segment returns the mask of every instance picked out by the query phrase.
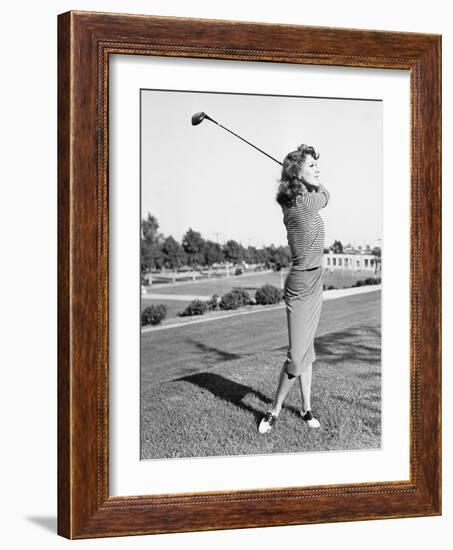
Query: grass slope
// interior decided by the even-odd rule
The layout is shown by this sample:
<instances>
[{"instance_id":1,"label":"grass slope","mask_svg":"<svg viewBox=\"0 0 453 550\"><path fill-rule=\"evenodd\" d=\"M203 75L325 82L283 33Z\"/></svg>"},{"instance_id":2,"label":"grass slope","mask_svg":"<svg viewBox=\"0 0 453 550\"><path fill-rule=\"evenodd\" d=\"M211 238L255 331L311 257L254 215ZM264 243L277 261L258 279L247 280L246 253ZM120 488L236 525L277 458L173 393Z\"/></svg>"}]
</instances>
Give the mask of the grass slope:
<instances>
[{"instance_id":1,"label":"grass slope","mask_svg":"<svg viewBox=\"0 0 453 550\"><path fill-rule=\"evenodd\" d=\"M288 341L286 311L284 307L200 324L194 324L161 331L141 333L141 381L144 388L189 374L202 371L233 360L248 356L252 356L261 351L280 351L279 363L286 352ZM360 294L323 302L320 322L316 335L315 346L322 335L347 329L353 326L380 326L381 291L377 291L367 294Z\"/></svg>"},{"instance_id":2,"label":"grass slope","mask_svg":"<svg viewBox=\"0 0 453 550\"><path fill-rule=\"evenodd\" d=\"M275 429L265 436L258 434L257 426L262 415L271 404L284 355L284 347L271 342L266 349L260 348L260 338L242 331L243 349L236 348L236 352L221 347L228 341L228 336L210 347L207 343L198 350L209 359L198 368L174 370L175 379L153 384L146 370L142 373L141 396L141 458L154 458L198 457L320 451L367 449L380 447L381 427L380 401L381 389L380 366L380 301L373 294L334 300L343 303L343 309L323 307L324 324L315 341L317 360L314 365L312 406L322 424L322 429L310 430L299 417L300 395L298 384L294 385L285 403ZM341 317L348 312L356 318L353 326L339 323L334 330L328 330L324 313L330 313L329 318ZM190 362L190 352L185 358Z\"/></svg>"}]
</instances>

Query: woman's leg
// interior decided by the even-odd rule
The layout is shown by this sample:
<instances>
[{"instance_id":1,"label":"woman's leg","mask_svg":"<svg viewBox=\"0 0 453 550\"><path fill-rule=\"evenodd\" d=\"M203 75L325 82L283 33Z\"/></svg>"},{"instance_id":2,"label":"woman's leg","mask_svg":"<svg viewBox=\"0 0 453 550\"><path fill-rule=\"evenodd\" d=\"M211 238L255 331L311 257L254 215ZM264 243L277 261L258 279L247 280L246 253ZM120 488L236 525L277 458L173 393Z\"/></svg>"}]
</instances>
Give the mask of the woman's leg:
<instances>
[{"instance_id":1,"label":"woman's leg","mask_svg":"<svg viewBox=\"0 0 453 550\"><path fill-rule=\"evenodd\" d=\"M310 363L306 369L302 373L299 377L299 381L302 398L302 407L303 413L311 409L311 395L312 373L312 363Z\"/></svg>"},{"instance_id":2,"label":"woman's leg","mask_svg":"<svg viewBox=\"0 0 453 550\"><path fill-rule=\"evenodd\" d=\"M264 434L271 430L281 410L282 404L295 380L296 376L295 376L286 372L287 362L285 362L280 372L279 380L275 398L273 402L272 407L264 416L261 421L258 428L260 433Z\"/></svg>"},{"instance_id":3,"label":"woman's leg","mask_svg":"<svg viewBox=\"0 0 453 550\"><path fill-rule=\"evenodd\" d=\"M277 416L279 415L282 405L290 389L293 384L296 377L286 372L286 363L284 363L280 373L278 385L276 393L273 404L272 412Z\"/></svg>"},{"instance_id":4,"label":"woman's leg","mask_svg":"<svg viewBox=\"0 0 453 550\"><path fill-rule=\"evenodd\" d=\"M318 420L314 417L311 411L311 394L312 372L312 363L310 363L306 369L302 373L299 377L299 381L302 398L302 405L301 414L304 420L310 428L319 428L320 424Z\"/></svg>"}]
</instances>

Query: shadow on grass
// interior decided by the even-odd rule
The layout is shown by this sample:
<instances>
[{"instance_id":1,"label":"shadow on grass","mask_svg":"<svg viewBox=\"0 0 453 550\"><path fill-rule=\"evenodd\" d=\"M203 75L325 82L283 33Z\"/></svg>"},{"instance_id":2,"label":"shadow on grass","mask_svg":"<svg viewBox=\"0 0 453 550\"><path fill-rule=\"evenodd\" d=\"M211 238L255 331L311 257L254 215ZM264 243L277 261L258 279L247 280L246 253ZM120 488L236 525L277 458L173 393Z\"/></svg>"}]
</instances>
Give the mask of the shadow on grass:
<instances>
[{"instance_id":1,"label":"shadow on grass","mask_svg":"<svg viewBox=\"0 0 453 550\"><path fill-rule=\"evenodd\" d=\"M379 394L375 396L370 396L361 399L359 404L357 403L357 399L347 398L343 396L339 395L332 395L332 398L342 403L346 406L358 407L374 415L381 413L381 407L380 398Z\"/></svg>"},{"instance_id":2,"label":"shadow on grass","mask_svg":"<svg viewBox=\"0 0 453 550\"><path fill-rule=\"evenodd\" d=\"M370 339L381 338L381 333L380 328L364 326L359 327L353 327L345 331L340 331L316 337L314 343L316 355L321 360L329 365L345 362L375 364L381 364L381 345L367 345L365 342ZM287 346L283 346L276 349L286 351Z\"/></svg>"},{"instance_id":3,"label":"shadow on grass","mask_svg":"<svg viewBox=\"0 0 453 550\"><path fill-rule=\"evenodd\" d=\"M241 354L229 352L225 351L213 346L210 346L194 339L185 339L192 344L201 351L207 354L211 357L211 360L218 361L229 361L238 359L249 354Z\"/></svg>"},{"instance_id":4,"label":"shadow on grass","mask_svg":"<svg viewBox=\"0 0 453 550\"><path fill-rule=\"evenodd\" d=\"M315 339L315 350L322 360L328 364L333 364L345 362L363 362L369 364L380 364L381 360L381 346L372 344L368 345L364 342L371 339L373 342L377 336L380 342L381 335L380 330L375 327L354 327L347 330L328 334Z\"/></svg>"},{"instance_id":5,"label":"shadow on grass","mask_svg":"<svg viewBox=\"0 0 453 550\"><path fill-rule=\"evenodd\" d=\"M315 348L318 359L329 366L345 362L354 363L363 363L369 365L378 365L381 361L381 345L366 344L367 340L375 340L377 336L380 340L381 332L379 327L360 326L322 336L315 339ZM185 381L207 390L216 397L237 407L253 414L257 423L264 412L244 402L245 396L252 396L269 406L273 400L248 386L236 382L215 373L207 372L200 372L177 379L181 381ZM219 361L228 361L237 359L251 354L239 354L224 351L197 341L192 340L193 344L203 351L211 355L215 355ZM381 377L379 373L368 372L355 374L364 380L372 382ZM299 410L286 403L282 406L297 415ZM375 408L368 402L365 406L371 410ZM287 346L277 348L286 352Z\"/></svg>"},{"instance_id":6,"label":"shadow on grass","mask_svg":"<svg viewBox=\"0 0 453 550\"><path fill-rule=\"evenodd\" d=\"M263 410L254 407L244 402L245 397L253 397L269 406L273 401L261 392L242 384L236 382L215 373L203 372L176 379L180 381L188 382L208 391L214 396L224 401L232 404L240 409L253 414L257 426L263 415ZM294 407L285 404L284 408L290 410L297 415L299 411Z\"/></svg>"}]
</instances>

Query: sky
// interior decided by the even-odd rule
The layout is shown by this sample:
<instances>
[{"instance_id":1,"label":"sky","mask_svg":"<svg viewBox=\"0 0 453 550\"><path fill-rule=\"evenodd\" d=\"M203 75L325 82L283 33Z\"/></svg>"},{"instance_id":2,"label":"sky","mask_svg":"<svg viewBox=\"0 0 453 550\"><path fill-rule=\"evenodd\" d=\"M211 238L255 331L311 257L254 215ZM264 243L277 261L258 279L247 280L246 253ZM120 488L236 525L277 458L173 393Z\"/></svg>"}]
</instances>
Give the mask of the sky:
<instances>
[{"instance_id":1,"label":"sky","mask_svg":"<svg viewBox=\"0 0 453 550\"><path fill-rule=\"evenodd\" d=\"M382 235L382 102L354 99L317 98L173 91L143 90L141 96L141 200L142 219L149 212L157 218L160 232L180 240L189 227L201 233L204 238L223 243L232 238L246 246L287 245L286 234L281 208L275 200L281 166L216 125L206 120L197 126L190 125L193 113L202 111L281 161L301 143L313 145L319 153L320 180L330 193L330 202L321 212L326 227L326 247L338 239L344 244L379 246Z\"/></svg>"}]
</instances>

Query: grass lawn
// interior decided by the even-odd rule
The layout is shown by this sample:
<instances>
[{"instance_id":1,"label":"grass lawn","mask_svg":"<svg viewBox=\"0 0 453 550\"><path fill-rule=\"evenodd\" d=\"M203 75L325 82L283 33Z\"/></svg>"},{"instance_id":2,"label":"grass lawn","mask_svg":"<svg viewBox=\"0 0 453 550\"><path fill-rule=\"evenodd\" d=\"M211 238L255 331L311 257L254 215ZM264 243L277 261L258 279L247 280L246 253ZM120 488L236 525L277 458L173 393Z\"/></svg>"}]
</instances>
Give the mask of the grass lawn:
<instances>
[{"instance_id":1,"label":"grass lawn","mask_svg":"<svg viewBox=\"0 0 453 550\"><path fill-rule=\"evenodd\" d=\"M216 278L199 281L193 283L191 282L174 285L165 284L148 287L149 292L164 294L196 294L210 296L215 293L222 294L234 287L240 286L250 291L254 291L259 287L267 283L280 287L280 279L281 277L279 272L273 272L259 273L253 274L249 274L245 276L232 276L228 278L216 279Z\"/></svg>"},{"instance_id":2,"label":"grass lawn","mask_svg":"<svg viewBox=\"0 0 453 550\"><path fill-rule=\"evenodd\" d=\"M350 272L335 271L331 274L329 270L324 270L323 277L323 283L326 285L333 285L338 288L347 288L352 287L354 283L358 280L364 280L371 277L376 278L381 277L381 273L377 273L375 274L367 272L349 273Z\"/></svg>"},{"instance_id":3,"label":"grass lawn","mask_svg":"<svg viewBox=\"0 0 453 550\"><path fill-rule=\"evenodd\" d=\"M249 292L251 296L254 296L256 289L267 283L280 288L280 274L275 272L261 274L249 275L245 277L237 276L233 276L228 279L213 279L192 283L173 285L155 285L148 290L151 292L161 294L163 298L155 299L149 299L142 296L141 305L141 311L147 306L153 304L164 304L167 308L167 314L166 319L176 317L178 312L183 311L190 302L190 300L165 300L165 294L184 295L195 295L206 296L207 300L214 294L222 295L234 287L240 286L244 288Z\"/></svg>"},{"instance_id":4,"label":"grass lawn","mask_svg":"<svg viewBox=\"0 0 453 550\"><path fill-rule=\"evenodd\" d=\"M182 312L191 300L179 300L177 301L164 299L166 294L183 295L195 295L206 296L207 300L214 294L222 295L232 288L238 286L246 289L253 298L258 288L267 283L280 288L281 278L280 272L272 272L268 273L259 273L243 277L239 276L233 276L228 279L214 279L191 283L172 285L155 285L148 290L157 294L161 294L163 298L155 299L149 299L142 296L141 305L141 311L147 306L153 304L165 304L167 307L167 319L176 317L178 312ZM351 287L357 280L378 275L360 274L351 274L339 272L330 273L326 270L323 275L323 281L325 285L332 285L338 288L342 288ZM283 274L283 283L286 276L286 270Z\"/></svg>"},{"instance_id":5,"label":"grass lawn","mask_svg":"<svg viewBox=\"0 0 453 550\"><path fill-rule=\"evenodd\" d=\"M275 429L264 437L257 433L257 424L273 398L280 369L285 357L287 340L285 309L270 311L142 335L141 412L141 458L156 458L217 456L356 449L379 448L381 432L380 403L381 388L380 383L380 291L372 293L347 297L325 302L315 343L317 358L314 366L312 406L323 426L318 430L310 430L299 417L300 394L297 382L292 388Z\"/></svg>"}]
</instances>

